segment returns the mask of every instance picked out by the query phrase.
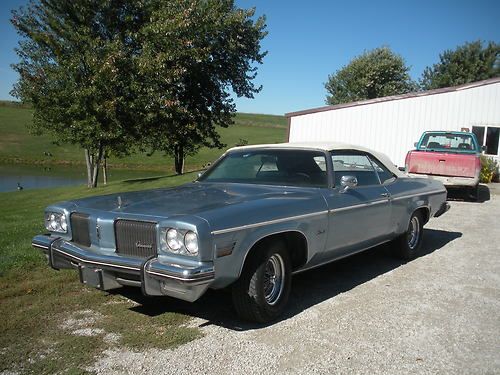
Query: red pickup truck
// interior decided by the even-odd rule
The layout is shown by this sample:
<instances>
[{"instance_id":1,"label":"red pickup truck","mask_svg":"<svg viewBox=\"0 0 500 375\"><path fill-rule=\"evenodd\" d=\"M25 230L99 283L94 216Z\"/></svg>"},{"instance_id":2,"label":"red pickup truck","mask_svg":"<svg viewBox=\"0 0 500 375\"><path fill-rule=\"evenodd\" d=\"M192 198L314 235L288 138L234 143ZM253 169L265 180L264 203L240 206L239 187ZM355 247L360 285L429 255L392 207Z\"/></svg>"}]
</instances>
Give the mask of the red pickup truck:
<instances>
[{"instance_id":1,"label":"red pickup truck","mask_svg":"<svg viewBox=\"0 0 500 375\"><path fill-rule=\"evenodd\" d=\"M416 150L409 151L406 157L405 164L406 170L410 176L412 175L422 177L423 175L431 178L440 180L447 188L467 188L472 198L477 199L479 179L481 167L480 155L481 149L474 134L466 132L430 131L424 133L416 144Z\"/></svg>"}]
</instances>

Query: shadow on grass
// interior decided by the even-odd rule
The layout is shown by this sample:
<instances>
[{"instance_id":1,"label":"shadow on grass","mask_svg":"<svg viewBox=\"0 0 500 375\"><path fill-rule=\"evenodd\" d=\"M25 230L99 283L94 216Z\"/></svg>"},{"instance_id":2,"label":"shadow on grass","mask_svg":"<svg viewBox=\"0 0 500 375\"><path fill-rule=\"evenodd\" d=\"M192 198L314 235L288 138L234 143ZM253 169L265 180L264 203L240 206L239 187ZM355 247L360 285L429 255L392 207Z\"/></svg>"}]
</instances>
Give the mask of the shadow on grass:
<instances>
[{"instance_id":1,"label":"shadow on grass","mask_svg":"<svg viewBox=\"0 0 500 375\"><path fill-rule=\"evenodd\" d=\"M280 320L286 320L317 304L350 290L385 273L397 268L405 263L391 256L390 245L382 245L364 252L294 276L292 284L292 290L287 308ZM138 313L154 316L169 312L175 312L208 320L203 325L218 325L229 329L241 331L265 327L267 325L249 323L240 321L232 307L230 288L223 290L210 290L196 302L190 303L167 297L144 297L137 288L124 288L114 291L140 304L132 309ZM421 257L428 255L456 239L461 237L463 233L429 229L425 229Z\"/></svg>"},{"instance_id":2,"label":"shadow on grass","mask_svg":"<svg viewBox=\"0 0 500 375\"><path fill-rule=\"evenodd\" d=\"M483 203L491 199L491 195L489 187L486 185L480 184L478 187L478 195L477 200L470 195L470 191L466 188L448 188L448 195L447 199L453 201L464 201L474 203Z\"/></svg>"},{"instance_id":3,"label":"shadow on grass","mask_svg":"<svg viewBox=\"0 0 500 375\"><path fill-rule=\"evenodd\" d=\"M172 174L170 175L163 175L148 177L144 178L130 179L124 180L123 183L129 184L142 183L146 183L159 180L165 178L173 177L177 176L176 174Z\"/></svg>"}]
</instances>

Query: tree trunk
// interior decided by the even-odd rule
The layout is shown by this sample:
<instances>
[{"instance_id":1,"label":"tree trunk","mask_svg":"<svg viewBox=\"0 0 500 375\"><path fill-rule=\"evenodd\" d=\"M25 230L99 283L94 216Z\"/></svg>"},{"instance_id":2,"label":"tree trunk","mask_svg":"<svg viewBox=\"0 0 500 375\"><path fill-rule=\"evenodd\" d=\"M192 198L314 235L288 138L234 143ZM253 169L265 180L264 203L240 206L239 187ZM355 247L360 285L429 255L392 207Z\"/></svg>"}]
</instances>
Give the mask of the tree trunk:
<instances>
[{"instance_id":1,"label":"tree trunk","mask_svg":"<svg viewBox=\"0 0 500 375\"><path fill-rule=\"evenodd\" d=\"M183 147L182 145L176 145L174 149L174 154L175 172L180 175L184 173L184 167L185 157Z\"/></svg>"},{"instance_id":2,"label":"tree trunk","mask_svg":"<svg viewBox=\"0 0 500 375\"><path fill-rule=\"evenodd\" d=\"M85 156L87 171L87 187L90 188L92 187L92 179L93 165L92 156L87 148L86 150L85 148Z\"/></svg>"},{"instance_id":3,"label":"tree trunk","mask_svg":"<svg viewBox=\"0 0 500 375\"><path fill-rule=\"evenodd\" d=\"M106 185L107 185L107 180L108 182L107 175L107 159L106 154L103 159L103 168L102 166L103 172L103 184Z\"/></svg>"},{"instance_id":4,"label":"tree trunk","mask_svg":"<svg viewBox=\"0 0 500 375\"><path fill-rule=\"evenodd\" d=\"M99 144L98 152L95 154L91 153L88 149L85 149L85 154L87 169L87 185L89 188L93 188L97 187L98 182L98 178L100 166L103 156L103 148L102 144Z\"/></svg>"},{"instance_id":5,"label":"tree trunk","mask_svg":"<svg viewBox=\"0 0 500 375\"><path fill-rule=\"evenodd\" d=\"M93 188L97 187L98 183L98 178L100 166L101 160L102 162L103 152L103 147L101 143L99 143L99 146L97 156L95 157L94 164L92 182L92 186Z\"/></svg>"}]
</instances>

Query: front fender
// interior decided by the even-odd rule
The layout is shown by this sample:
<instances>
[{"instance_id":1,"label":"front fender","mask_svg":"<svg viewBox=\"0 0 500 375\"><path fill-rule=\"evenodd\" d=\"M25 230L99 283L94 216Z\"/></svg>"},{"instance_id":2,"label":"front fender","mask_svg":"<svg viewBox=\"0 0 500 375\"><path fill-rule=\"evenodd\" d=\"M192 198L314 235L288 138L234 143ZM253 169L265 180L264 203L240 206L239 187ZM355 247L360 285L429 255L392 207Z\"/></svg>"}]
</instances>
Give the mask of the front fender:
<instances>
[{"instance_id":1,"label":"front fender","mask_svg":"<svg viewBox=\"0 0 500 375\"><path fill-rule=\"evenodd\" d=\"M328 221L327 210L298 220L264 223L256 227L238 230L233 232L218 234L214 236L215 248L214 265L216 277L212 286L215 288L222 288L228 286L239 278L243 269L245 263L250 253L258 242L272 235L277 235L289 232L297 232L305 237L307 245L307 263L319 252L323 251L325 246Z\"/></svg>"}]
</instances>

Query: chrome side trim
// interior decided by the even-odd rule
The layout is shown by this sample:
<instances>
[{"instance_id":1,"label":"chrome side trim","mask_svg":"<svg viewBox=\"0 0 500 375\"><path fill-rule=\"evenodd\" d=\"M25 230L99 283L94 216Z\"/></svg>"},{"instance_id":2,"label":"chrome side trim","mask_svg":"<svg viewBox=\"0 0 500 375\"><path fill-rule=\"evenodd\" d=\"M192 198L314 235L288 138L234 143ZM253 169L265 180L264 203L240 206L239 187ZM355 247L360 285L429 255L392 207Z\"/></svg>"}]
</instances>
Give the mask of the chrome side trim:
<instances>
[{"instance_id":1,"label":"chrome side trim","mask_svg":"<svg viewBox=\"0 0 500 375\"><path fill-rule=\"evenodd\" d=\"M395 197L396 198L392 198L393 201L415 197L423 195L433 195L442 193L446 193L446 190L436 190L429 192L425 192L414 194L407 195Z\"/></svg>"},{"instance_id":2,"label":"chrome side trim","mask_svg":"<svg viewBox=\"0 0 500 375\"><path fill-rule=\"evenodd\" d=\"M357 205L343 207L329 210L328 212L331 213L339 212L349 210L354 209L371 206L380 204L384 203L388 203L390 201L387 199L382 199L384 200L380 200L366 203L357 204Z\"/></svg>"},{"instance_id":3,"label":"chrome side trim","mask_svg":"<svg viewBox=\"0 0 500 375\"><path fill-rule=\"evenodd\" d=\"M241 230L254 228L283 222L300 219L328 214L329 211L325 210L320 212L312 213L284 218L267 221L230 228L213 231L211 233L214 235L228 233Z\"/></svg>"}]
</instances>

